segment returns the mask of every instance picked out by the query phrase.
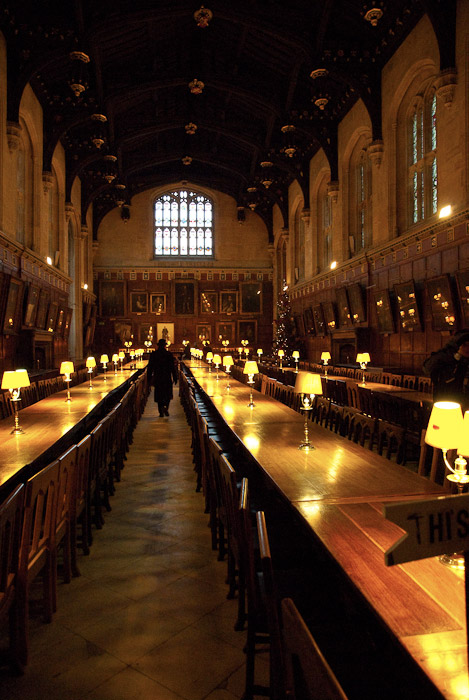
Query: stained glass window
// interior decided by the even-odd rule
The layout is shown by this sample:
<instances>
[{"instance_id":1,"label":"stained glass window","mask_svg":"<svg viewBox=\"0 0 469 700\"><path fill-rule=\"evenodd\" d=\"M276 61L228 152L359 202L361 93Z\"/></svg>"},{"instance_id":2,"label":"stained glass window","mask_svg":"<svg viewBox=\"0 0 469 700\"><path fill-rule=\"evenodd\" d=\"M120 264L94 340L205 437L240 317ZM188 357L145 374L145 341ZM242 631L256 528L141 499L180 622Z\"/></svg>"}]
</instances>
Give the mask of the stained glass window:
<instances>
[{"instance_id":1,"label":"stained glass window","mask_svg":"<svg viewBox=\"0 0 469 700\"><path fill-rule=\"evenodd\" d=\"M409 147L408 170L410 223L415 224L436 213L438 204L437 149L437 100L435 92L431 93L417 100L410 117L409 124Z\"/></svg>"},{"instance_id":2,"label":"stained glass window","mask_svg":"<svg viewBox=\"0 0 469 700\"><path fill-rule=\"evenodd\" d=\"M199 193L189 190L171 191L160 196L155 202L154 207L155 237L155 256L181 257L202 256L213 257L213 205L210 199Z\"/></svg>"}]
</instances>

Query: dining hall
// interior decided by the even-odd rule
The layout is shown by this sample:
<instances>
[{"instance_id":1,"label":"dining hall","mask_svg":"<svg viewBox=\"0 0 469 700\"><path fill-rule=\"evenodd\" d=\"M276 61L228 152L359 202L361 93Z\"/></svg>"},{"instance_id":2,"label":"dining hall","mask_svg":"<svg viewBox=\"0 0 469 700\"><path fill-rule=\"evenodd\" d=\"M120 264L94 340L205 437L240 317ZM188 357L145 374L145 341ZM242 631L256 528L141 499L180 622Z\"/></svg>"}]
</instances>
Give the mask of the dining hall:
<instances>
[{"instance_id":1,"label":"dining hall","mask_svg":"<svg viewBox=\"0 0 469 700\"><path fill-rule=\"evenodd\" d=\"M0 7L0 696L6 700L258 700L469 699L468 634L469 460L469 0L251 0L200 3L117 0L3 0Z\"/></svg>"}]
</instances>

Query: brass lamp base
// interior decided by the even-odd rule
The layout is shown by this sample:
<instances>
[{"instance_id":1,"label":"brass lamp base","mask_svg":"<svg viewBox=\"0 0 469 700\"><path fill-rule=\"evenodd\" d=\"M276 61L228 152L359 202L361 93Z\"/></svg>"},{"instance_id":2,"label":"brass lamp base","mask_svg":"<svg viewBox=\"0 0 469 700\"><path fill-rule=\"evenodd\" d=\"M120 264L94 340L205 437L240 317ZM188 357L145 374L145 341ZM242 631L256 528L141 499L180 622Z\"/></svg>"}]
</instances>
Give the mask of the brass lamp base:
<instances>
[{"instance_id":1,"label":"brass lamp base","mask_svg":"<svg viewBox=\"0 0 469 700\"><path fill-rule=\"evenodd\" d=\"M302 442L298 447L299 450L308 451L315 449L314 445L313 445L309 442Z\"/></svg>"},{"instance_id":2,"label":"brass lamp base","mask_svg":"<svg viewBox=\"0 0 469 700\"><path fill-rule=\"evenodd\" d=\"M19 426L14 428L13 428L10 433L11 434L24 434L25 431L20 427Z\"/></svg>"},{"instance_id":3,"label":"brass lamp base","mask_svg":"<svg viewBox=\"0 0 469 700\"><path fill-rule=\"evenodd\" d=\"M465 570L465 566L464 553L462 552L456 552L458 553L446 554L439 556L439 561L446 566L463 572Z\"/></svg>"}]
</instances>

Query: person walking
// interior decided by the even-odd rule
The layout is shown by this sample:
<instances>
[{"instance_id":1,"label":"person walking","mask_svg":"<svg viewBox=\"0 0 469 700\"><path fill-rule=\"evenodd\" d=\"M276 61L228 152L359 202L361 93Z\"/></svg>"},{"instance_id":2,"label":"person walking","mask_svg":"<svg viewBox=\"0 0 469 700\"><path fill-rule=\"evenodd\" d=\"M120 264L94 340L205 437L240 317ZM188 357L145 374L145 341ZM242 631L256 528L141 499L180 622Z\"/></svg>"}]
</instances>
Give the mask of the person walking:
<instances>
[{"instance_id":1,"label":"person walking","mask_svg":"<svg viewBox=\"0 0 469 700\"><path fill-rule=\"evenodd\" d=\"M464 329L454 335L444 347L438 351L434 352L424 361L423 368L425 374L431 377L433 385L433 395L434 401L455 401L462 405L463 410L469 410L469 329Z\"/></svg>"},{"instance_id":2,"label":"person walking","mask_svg":"<svg viewBox=\"0 0 469 700\"><path fill-rule=\"evenodd\" d=\"M173 392L172 383L177 384L177 370L173 354L166 349L167 341L163 338L157 342L157 350L151 353L148 364L148 377L150 384L154 386L154 399L158 406L160 417L169 416L169 404L173 396Z\"/></svg>"}]
</instances>

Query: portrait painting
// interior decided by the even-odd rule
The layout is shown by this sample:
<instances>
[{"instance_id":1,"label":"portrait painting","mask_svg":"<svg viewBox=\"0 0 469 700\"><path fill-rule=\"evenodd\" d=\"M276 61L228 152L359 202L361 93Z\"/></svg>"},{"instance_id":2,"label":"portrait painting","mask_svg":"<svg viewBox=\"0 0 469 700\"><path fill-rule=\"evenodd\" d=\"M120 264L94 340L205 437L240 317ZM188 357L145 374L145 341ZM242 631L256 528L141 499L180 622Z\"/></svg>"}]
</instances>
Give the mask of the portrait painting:
<instances>
[{"instance_id":1,"label":"portrait painting","mask_svg":"<svg viewBox=\"0 0 469 700\"><path fill-rule=\"evenodd\" d=\"M441 331L454 329L456 326L456 314L452 291L450 284L450 279L448 275L444 275L426 281L427 292L430 304L432 319L432 327L434 331Z\"/></svg>"},{"instance_id":2,"label":"portrait painting","mask_svg":"<svg viewBox=\"0 0 469 700\"><path fill-rule=\"evenodd\" d=\"M323 311L324 319L326 330L330 332L336 329L336 317L334 304L331 300L327 302L322 302L321 304Z\"/></svg>"},{"instance_id":3,"label":"portrait painting","mask_svg":"<svg viewBox=\"0 0 469 700\"><path fill-rule=\"evenodd\" d=\"M58 302L52 301L49 306L47 317L46 330L50 332L54 332L56 327L57 318L58 312Z\"/></svg>"},{"instance_id":4,"label":"portrait painting","mask_svg":"<svg viewBox=\"0 0 469 700\"><path fill-rule=\"evenodd\" d=\"M347 290L343 287L336 289L336 296L338 313L339 327L342 328L346 327L350 327L352 324L348 298L347 294Z\"/></svg>"},{"instance_id":5,"label":"portrait painting","mask_svg":"<svg viewBox=\"0 0 469 700\"><path fill-rule=\"evenodd\" d=\"M66 339L69 337L71 325L73 311L69 306L66 310L64 326L64 338Z\"/></svg>"},{"instance_id":6,"label":"portrait painting","mask_svg":"<svg viewBox=\"0 0 469 700\"><path fill-rule=\"evenodd\" d=\"M303 310L303 317L305 333L314 335L315 331L313 315L312 308L308 307Z\"/></svg>"},{"instance_id":7,"label":"portrait painting","mask_svg":"<svg viewBox=\"0 0 469 700\"><path fill-rule=\"evenodd\" d=\"M114 321L114 334L118 342L117 344L120 346L124 346L125 341L131 340L133 336L132 333L132 324L130 320L124 319L125 320Z\"/></svg>"},{"instance_id":8,"label":"portrait painting","mask_svg":"<svg viewBox=\"0 0 469 700\"><path fill-rule=\"evenodd\" d=\"M347 289L347 294L349 302L351 317L354 324L358 324L366 321L365 307L364 304L362 287L358 284L352 284Z\"/></svg>"},{"instance_id":9,"label":"portrait painting","mask_svg":"<svg viewBox=\"0 0 469 700\"><path fill-rule=\"evenodd\" d=\"M153 336L153 343L155 343L154 328L152 324L148 323L144 323L139 325L139 341L142 345L145 341L149 340L149 336Z\"/></svg>"},{"instance_id":10,"label":"portrait painting","mask_svg":"<svg viewBox=\"0 0 469 700\"><path fill-rule=\"evenodd\" d=\"M22 296L23 286L23 281L11 277L8 291L4 323L4 332L10 331L15 332L18 328L19 319L18 314Z\"/></svg>"},{"instance_id":11,"label":"portrait painting","mask_svg":"<svg viewBox=\"0 0 469 700\"><path fill-rule=\"evenodd\" d=\"M216 291L200 291L200 313L207 314L212 314L218 312L218 295Z\"/></svg>"},{"instance_id":12,"label":"portrait painting","mask_svg":"<svg viewBox=\"0 0 469 700\"><path fill-rule=\"evenodd\" d=\"M150 295L150 312L152 313L159 314L166 313L166 294L161 294L157 293Z\"/></svg>"},{"instance_id":13,"label":"portrait painting","mask_svg":"<svg viewBox=\"0 0 469 700\"><path fill-rule=\"evenodd\" d=\"M118 316L125 316L126 311L125 304L125 281L102 279L99 284L99 291L100 315L113 317Z\"/></svg>"},{"instance_id":14,"label":"portrait painting","mask_svg":"<svg viewBox=\"0 0 469 700\"><path fill-rule=\"evenodd\" d=\"M262 283L258 282L244 282L240 283L241 293L241 313L245 314L262 313Z\"/></svg>"},{"instance_id":15,"label":"portrait painting","mask_svg":"<svg viewBox=\"0 0 469 700\"><path fill-rule=\"evenodd\" d=\"M180 315L193 315L195 312L195 286L194 282L188 281L174 281L174 313Z\"/></svg>"},{"instance_id":16,"label":"portrait painting","mask_svg":"<svg viewBox=\"0 0 469 700\"><path fill-rule=\"evenodd\" d=\"M220 291L220 312L229 314L233 313L237 313L238 309L238 295L236 291Z\"/></svg>"},{"instance_id":17,"label":"portrait painting","mask_svg":"<svg viewBox=\"0 0 469 700\"><path fill-rule=\"evenodd\" d=\"M257 340L257 320L239 320L238 323L238 341L247 340L249 345L255 344Z\"/></svg>"},{"instance_id":18,"label":"portrait painting","mask_svg":"<svg viewBox=\"0 0 469 700\"><path fill-rule=\"evenodd\" d=\"M135 313L139 314L148 312L148 294L145 292L138 291L140 292L130 292L130 309L131 313Z\"/></svg>"},{"instance_id":19,"label":"portrait painting","mask_svg":"<svg viewBox=\"0 0 469 700\"><path fill-rule=\"evenodd\" d=\"M174 323L158 323L156 328L157 334L156 332L157 338L154 337L154 342L155 346L159 339L164 339L168 342L172 344L175 342L175 338Z\"/></svg>"},{"instance_id":20,"label":"portrait painting","mask_svg":"<svg viewBox=\"0 0 469 700\"><path fill-rule=\"evenodd\" d=\"M26 304L24 316L24 325L28 327L34 327L35 323L38 304L39 300L40 290L38 286L31 284L28 289L26 300Z\"/></svg>"},{"instance_id":21,"label":"portrait painting","mask_svg":"<svg viewBox=\"0 0 469 700\"><path fill-rule=\"evenodd\" d=\"M226 322L222 321L217 323L216 328L216 336L218 341L229 340L230 344L234 345L236 341L235 324L234 322Z\"/></svg>"},{"instance_id":22,"label":"portrait painting","mask_svg":"<svg viewBox=\"0 0 469 700\"><path fill-rule=\"evenodd\" d=\"M321 304L316 304L318 305L313 306L313 315L316 334L318 336L325 336L326 329L323 311Z\"/></svg>"},{"instance_id":23,"label":"portrait painting","mask_svg":"<svg viewBox=\"0 0 469 700\"><path fill-rule=\"evenodd\" d=\"M374 290L373 298L377 316L378 326L378 330L380 333L387 334L394 332L394 322L389 292L388 289L378 290Z\"/></svg>"},{"instance_id":24,"label":"portrait painting","mask_svg":"<svg viewBox=\"0 0 469 700\"><path fill-rule=\"evenodd\" d=\"M212 338L211 337L211 325L207 324L196 324L196 339L200 342L204 340L211 342Z\"/></svg>"},{"instance_id":25,"label":"portrait painting","mask_svg":"<svg viewBox=\"0 0 469 700\"><path fill-rule=\"evenodd\" d=\"M41 289L40 292L37 312L36 319L36 327L44 331L46 322L48 308L49 306L50 292L45 289Z\"/></svg>"},{"instance_id":26,"label":"portrait painting","mask_svg":"<svg viewBox=\"0 0 469 700\"><path fill-rule=\"evenodd\" d=\"M60 303L57 317L56 328L56 333L61 336L63 335L64 326L65 314L65 306L61 304Z\"/></svg>"},{"instance_id":27,"label":"portrait painting","mask_svg":"<svg viewBox=\"0 0 469 700\"><path fill-rule=\"evenodd\" d=\"M456 272L456 279L459 299L462 316L462 327L469 327L469 270L464 270Z\"/></svg>"},{"instance_id":28,"label":"portrait painting","mask_svg":"<svg viewBox=\"0 0 469 700\"><path fill-rule=\"evenodd\" d=\"M415 330L421 331L422 329L419 311L415 286L413 281L402 283L394 286L398 307L400 328L405 332L411 332Z\"/></svg>"}]
</instances>

